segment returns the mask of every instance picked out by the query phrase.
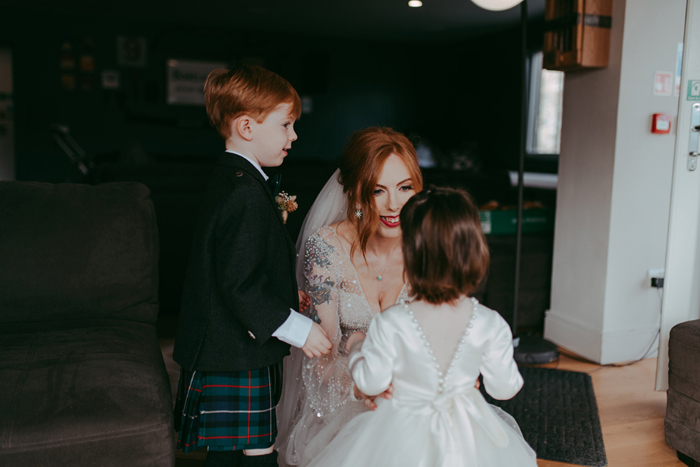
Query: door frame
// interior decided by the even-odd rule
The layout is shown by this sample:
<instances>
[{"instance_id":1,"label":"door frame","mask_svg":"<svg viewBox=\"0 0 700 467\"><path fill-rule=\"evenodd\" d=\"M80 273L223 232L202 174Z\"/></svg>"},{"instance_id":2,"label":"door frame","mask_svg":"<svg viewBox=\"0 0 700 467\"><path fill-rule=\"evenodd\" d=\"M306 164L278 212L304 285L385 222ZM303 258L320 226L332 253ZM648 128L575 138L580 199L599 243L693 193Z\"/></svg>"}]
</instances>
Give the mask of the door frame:
<instances>
[{"instance_id":1,"label":"door frame","mask_svg":"<svg viewBox=\"0 0 700 467\"><path fill-rule=\"evenodd\" d=\"M687 0L680 95L676 126L676 139L674 156L666 256L656 380L656 390L666 390L668 386L668 341L671 328L681 322L700 318L700 161L697 169L690 171L688 165L689 143L692 105L700 102L688 100L688 84L690 80L700 79L700 0Z\"/></svg>"}]
</instances>

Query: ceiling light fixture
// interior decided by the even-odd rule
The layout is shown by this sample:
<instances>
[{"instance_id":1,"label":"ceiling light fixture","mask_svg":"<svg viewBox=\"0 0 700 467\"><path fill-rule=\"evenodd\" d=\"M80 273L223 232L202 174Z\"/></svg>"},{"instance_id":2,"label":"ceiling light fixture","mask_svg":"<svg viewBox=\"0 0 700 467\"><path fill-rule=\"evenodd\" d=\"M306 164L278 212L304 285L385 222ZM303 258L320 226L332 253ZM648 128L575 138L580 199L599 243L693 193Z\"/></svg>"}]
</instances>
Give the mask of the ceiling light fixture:
<instances>
[{"instance_id":1,"label":"ceiling light fixture","mask_svg":"<svg viewBox=\"0 0 700 467\"><path fill-rule=\"evenodd\" d=\"M422 1L418 0L411 0L408 2L408 6L414 8L422 7Z\"/></svg>"},{"instance_id":2,"label":"ceiling light fixture","mask_svg":"<svg viewBox=\"0 0 700 467\"><path fill-rule=\"evenodd\" d=\"M519 4L523 0L472 0L473 4L474 3L482 8L493 11L499 11L509 9Z\"/></svg>"}]
</instances>

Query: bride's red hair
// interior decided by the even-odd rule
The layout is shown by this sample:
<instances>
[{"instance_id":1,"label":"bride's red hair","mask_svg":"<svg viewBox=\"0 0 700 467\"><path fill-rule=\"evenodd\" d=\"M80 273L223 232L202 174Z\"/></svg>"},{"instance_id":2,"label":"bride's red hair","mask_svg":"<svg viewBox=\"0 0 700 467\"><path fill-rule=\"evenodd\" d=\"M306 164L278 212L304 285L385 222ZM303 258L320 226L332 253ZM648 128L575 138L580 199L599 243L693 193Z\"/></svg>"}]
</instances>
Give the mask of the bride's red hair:
<instances>
[{"instance_id":1,"label":"bride's red hair","mask_svg":"<svg viewBox=\"0 0 700 467\"><path fill-rule=\"evenodd\" d=\"M351 257L358 246L365 255L367 240L376 232L379 220L374 194L375 189L382 167L390 155L395 154L403 160L410 174L415 192L421 192L423 185L423 181L414 146L404 135L390 128L382 127L371 127L354 133L342 152L339 164L341 184L348 197L348 206L347 219L352 223L358 234L352 244ZM358 204L363 214L360 219L354 214Z\"/></svg>"}]
</instances>

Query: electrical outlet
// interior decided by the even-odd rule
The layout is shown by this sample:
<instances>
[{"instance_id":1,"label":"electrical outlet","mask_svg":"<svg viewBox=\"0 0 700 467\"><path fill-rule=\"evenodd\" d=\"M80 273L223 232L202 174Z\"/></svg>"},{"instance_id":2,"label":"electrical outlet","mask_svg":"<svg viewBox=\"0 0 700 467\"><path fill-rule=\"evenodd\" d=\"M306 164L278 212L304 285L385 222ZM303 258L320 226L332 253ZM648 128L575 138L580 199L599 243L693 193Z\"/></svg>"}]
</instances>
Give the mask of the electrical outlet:
<instances>
[{"instance_id":1,"label":"electrical outlet","mask_svg":"<svg viewBox=\"0 0 700 467\"><path fill-rule=\"evenodd\" d=\"M663 288L664 279L665 273L665 269L661 268L657 269L648 269L648 278L650 286L656 288Z\"/></svg>"},{"instance_id":2,"label":"electrical outlet","mask_svg":"<svg viewBox=\"0 0 700 467\"><path fill-rule=\"evenodd\" d=\"M658 269L649 269L648 272L648 279L657 278L664 278L665 276L665 270L664 268L660 268Z\"/></svg>"}]
</instances>

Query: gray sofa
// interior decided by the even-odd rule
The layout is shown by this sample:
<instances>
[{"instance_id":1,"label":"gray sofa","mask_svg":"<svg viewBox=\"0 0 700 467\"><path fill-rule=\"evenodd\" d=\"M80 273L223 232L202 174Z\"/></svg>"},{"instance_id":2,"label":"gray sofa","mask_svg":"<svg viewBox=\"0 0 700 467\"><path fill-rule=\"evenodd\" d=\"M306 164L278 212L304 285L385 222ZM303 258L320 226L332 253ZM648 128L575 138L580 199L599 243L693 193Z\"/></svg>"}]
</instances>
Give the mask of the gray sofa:
<instances>
[{"instance_id":1,"label":"gray sofa","mask_svg":"<svg viewBox=\"0 0 700 467\"><path fill-rule=\"evenodd\" d=\"M156 335L158 268L158 236L154 211L147 187L137 183L116 183L95 186L22 182L0 182L0 465L83 466L174 466L174 452L171 390Z\"/></svg>"},{"instance_id":2,"label":"gray sofa","mask_svg":"<svg viewBox=\"0 0 700 467\"><path fill-rule=\"evenodd\" d=\"M667 444L677 450L679 458L689 466L700 466L700 320L695 320L678 324L671 329L669 341L669 388L667 394L667 410L665 418L665 435Z\"/></svg>"}]
</instances>

